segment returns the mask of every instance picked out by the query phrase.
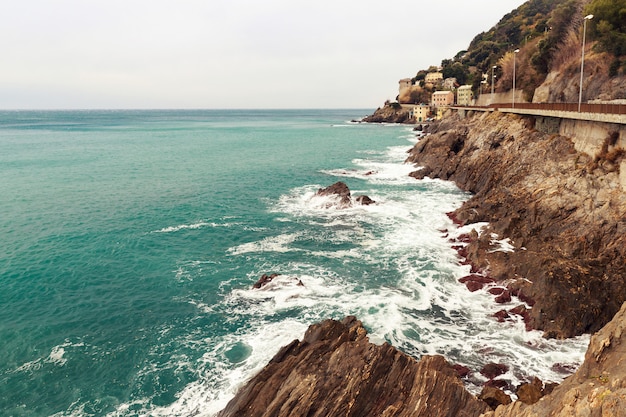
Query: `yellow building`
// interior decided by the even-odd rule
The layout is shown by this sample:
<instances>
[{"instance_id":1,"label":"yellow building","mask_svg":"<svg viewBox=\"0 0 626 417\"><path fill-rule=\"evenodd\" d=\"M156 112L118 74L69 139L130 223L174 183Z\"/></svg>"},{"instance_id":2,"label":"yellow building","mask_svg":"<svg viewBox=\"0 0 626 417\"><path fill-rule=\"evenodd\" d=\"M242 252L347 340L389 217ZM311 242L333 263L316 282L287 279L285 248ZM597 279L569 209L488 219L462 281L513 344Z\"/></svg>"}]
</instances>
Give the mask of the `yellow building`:
<instances>
[{"instance_id":1,"label":"yellow building","mask_svg":"<svg viewBox=\"0 0 626 417\"><path fill-rule=\"evenodd\" d=\"M427 73L424 80L425 84L436 85L440 85L443 81L443 74L440 72L430 72L432 73Z\"/></svg>"},{"instance_id":2,"label":"yellow building","mask_svg":"<svg viewBox=\"0 0 626 417\"><path fill-rule=\"evenodd\" d=\"M420 123L426 121L426 120L429 116L430 111L430 107L427 105L420 105L418 106L414 106L410 112L410 117L415 119L416 122Z\"/></svg>"},{"instance_id":3,"label":"yellow building","mask_svg":"<svg viewBox=\"0 0 626 417\"><path fill-rule=\"evenodd\" d=\"M473 104L473 94L471 85L462 85L457 90L457 105L464 106L468 106Z\"/></svg>"}]
</instances>

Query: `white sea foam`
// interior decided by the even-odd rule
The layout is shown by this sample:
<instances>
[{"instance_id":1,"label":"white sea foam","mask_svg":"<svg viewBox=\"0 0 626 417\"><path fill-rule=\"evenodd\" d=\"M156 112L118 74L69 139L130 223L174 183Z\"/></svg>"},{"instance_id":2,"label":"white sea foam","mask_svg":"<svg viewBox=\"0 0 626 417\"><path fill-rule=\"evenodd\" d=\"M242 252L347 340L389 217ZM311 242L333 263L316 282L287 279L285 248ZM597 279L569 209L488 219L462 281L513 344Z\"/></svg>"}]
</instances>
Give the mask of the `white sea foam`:
<instances>
[{"instance_id":1,"label":"white sea foam","mask_svg":"<svg viewBox=\"0 0 626 417\"><path fill-rule=\"evenodd\" d=\"M303 335L308 325L330 317L338 318L354 314L368 327L370 340L377 343L387 341L411 355L442 354L452 362L468 366L475 372L467 383L470 390L476 393L484 379L478 372L485 363L494 362L507 364L511 369L503 377L514 386L533 376L549 381L560 382L566 375L559 373L559 364L575 367L581 362L589 338L585 336L564 341L546 340L539 331L527 332L521 318L500 324L491 316L499 310L519 304L518 300L499 306L485 290L470 292L456 280L469 273L469 266L460 265L458 256L441 230L446 229L452 238L475 229L480 233L487 224L475 224L458 229L444 213L456 209L467 196L449 182L426 179L419 182L419 190L397 185L416 184L416 180L406 177L413 167L401 163L406 148L394 147L383 155L374 153L354 162L358 169L327 171L329 175L365 180L366 184L352 194L369 194L378 204L340 209L332 205L332 199L315 197L319 185L307 185L292 190L269 207L287 227L292 222L310 225L310 230L280 234L230 248L229 255L235 256L292 253L299 259L280 265L261 263L265 270L251 272L246 281L252 282L266 270L278 270L283 274L261 289L237 288L229 291L219 308L229 313L225 320L248 323L235 333L202 340L207 349L200 363L193 365L199 374L198 380L187 385L174 403L166 407L146 408L144 414L154 416L213 415L223 408L241 385L264 366L280 347ZM337 272L316 258L325 258L361 267L363 276ZM300 240L353 246L335 249L331 247L303 249ZM214 314L217 307L207 309L202 302L192 301L201 313ZM510 241L493 238L502 250L509 250ZM239 353L235 361L228 358L235 348Z\"/></svg>"},{"instance_id":2,"label":"white sea foam","mask_svg":"<svg viewBox=\"0 0 626 417\"><path fill-rule=\"evenodd\" d=\"M294 242L298 238L299 234L283 234L278 236L268 237L259 241L246 243L235 247L229 248L228 251L231 255L238 255L255 252L280 252L297 251L298 249L290 248L289 244Z\"/></svg>"},{"instance_id":3,"label":"white sea foam","mask_svg":"<svg viewBox=\"0 0 626 417\"><path fill-rule=\"evenodd\" d=\"M35 371L40 369L47 364L55 366L64 366L68 360L65 356L67 348L74 347L82 347L83 343L73 343L66 339L65 343L55 346L51 350L49 354L45 357L24 363L13 371L14 373Z\"/></svg>"},{"instance_id":4,"label":"white sea foam","mask_svg":"<svg viewBox=\"0 0 626 417\"><path fill-rule=\"evenodd\" d=\"M495 247L488 252L514 252L515 249L511 242L510 238L499 239L496 233L491 235L490 245Z\"/></svg>"},{"instance_id":5,"label":"white sea foam","mask_svg":"<svg viewBox=\"0 0 626 417\"><path fill-rule=\"evenodd\" d=\"M187 385L178 395L178 399L172 404L162 407L146 407L140 414L146 416L212 416L225 407L227 403L241 385L248 379L263 368L275 354L280 346L285 345L303 334L307 326L297 321L288 319L280 322L271 323L260 318L257 322L252 324L251 328L245 329L245 337L240 334L232 334L224 336L221 340L214 341L210 339L203 341L211 347L203 356L198 364L200 376L198 380ZM249 350L249 355L237 363L232 363L226 358L230 350L236 346L240 346L243 342ZM128 409L128 404L121 406L116 413L110 416L121 414L122 409Z\"/></svg>"},{"instance_id":6,"label":"white sea foam","mask_svg":"<svg viewBox=\"0 0 626 417\"><path fill-rule=\"evenodd\" d=\"M154 231L151 233L170 233L177 232L183 230L194 230L206 227L215 227L213 228L222 227L230 227L234 224L230 223L221 223L209 222L201 221L201 222L190 224L183 224L175 226L171 226L163 228L159 230Z\"/></svg>"},{"instance_id":7,"label":"white sea foam","mask_svg":"<svg viewBox=\"0 0 626 417\"><path fill-rule=\"evenodd\" d=\"M416 169L412 164L397 163L406 158L407 147L400 146L398 147L390 147L385 155L381 160L363 159L356 159L352 161L354 165L358 166L358 169L342 169L324 170L323 173L337 177L352 178L367 180L375 184L415 184L415 180L408 175Z\"/></svg>"},{"instance_id":8,"label":"white sea foam","mask_svg":"<svg viewBox=\"0 0 626 417\"><path fill-rule=\"evenodd\" d=\"M193 281L196 276L200 276L207 265L214 265L217 263L213 261L205 261L196 260L188 262L182 263L174 272L176 281L180 282L189 281Z\"/></svg>"}]
</instances>

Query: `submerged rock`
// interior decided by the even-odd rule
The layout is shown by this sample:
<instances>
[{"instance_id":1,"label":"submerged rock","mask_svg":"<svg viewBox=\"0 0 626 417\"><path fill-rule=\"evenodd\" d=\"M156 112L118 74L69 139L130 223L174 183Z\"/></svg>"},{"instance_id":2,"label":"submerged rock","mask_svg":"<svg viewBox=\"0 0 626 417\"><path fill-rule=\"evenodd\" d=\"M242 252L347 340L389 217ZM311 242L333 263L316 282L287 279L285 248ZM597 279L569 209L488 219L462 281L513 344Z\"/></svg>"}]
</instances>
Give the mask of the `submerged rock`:
<instances>
[{"instance_id":1,"label":"submerged rock","mask_svg":"<svg viewBox=\"0 0 626 417\"><path fill-rule=\"evenodd\" d=\"M489 379L493 379L507 372L509 368L504 364L489 363L484 365L480 372L484 376Z\"/></svg>"},{"instance_id":2,"label":"submerged rock","mask_svg":"<svg viewBox=\"0 0 626 417\"><path fill-rule=\"evenodd\" d=\"M361 322L350 316L341 321L329 320L310 326L301 342L296 340L281 349L264 369L244 385L218 416L223 417L241 416L252 417L293 417L316 416L359 417L364 416L407 417L412 416L433 417L438 416L477 417L488 409L486 403L477 399L465 389L454 368L441 356L424 356L419 362L385 343L379 346L370 343Z\"/></svg>"}]
</instances>

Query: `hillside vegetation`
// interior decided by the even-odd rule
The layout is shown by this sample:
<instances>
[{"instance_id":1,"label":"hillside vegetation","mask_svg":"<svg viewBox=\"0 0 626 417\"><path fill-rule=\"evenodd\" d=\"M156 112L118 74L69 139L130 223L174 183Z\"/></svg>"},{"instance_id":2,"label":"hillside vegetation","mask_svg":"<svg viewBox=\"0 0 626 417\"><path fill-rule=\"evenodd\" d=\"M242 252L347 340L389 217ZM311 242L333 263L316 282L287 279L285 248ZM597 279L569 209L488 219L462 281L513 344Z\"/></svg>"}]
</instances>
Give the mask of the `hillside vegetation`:
<instances>
[{"instance_id":1,"label":"hillside vegetation","mask_svg":"<svg viewBox=\"0 0 626 417\"><path fill-rule=\"evenodd\" d=\"M427 73L441 69L444 78L455 77L459 84L471 84L476 95L480 90L482 84L491 85L492 67L497 66L494 72L496 92L506 92L512 89L513 60L514 50L519 49L516 59L516 87L524 90L524 100L532 101L575 102L578 98L581 50L584 15L594 14L587 27L587 54L585 60L585 99L607 99L626 98L626 0L530 0L507 14L491 29L476 36L471 42L467 50L460 51L454 58L442 60L440 68L432 66L428 69L420 70L413 79L416 86L399 98L402 103L428 102L430 93L438 88L425 85L423 81ZM539 98L535 97L535 89L542 87L542 94Z\"/></svg>"}]
</instances>

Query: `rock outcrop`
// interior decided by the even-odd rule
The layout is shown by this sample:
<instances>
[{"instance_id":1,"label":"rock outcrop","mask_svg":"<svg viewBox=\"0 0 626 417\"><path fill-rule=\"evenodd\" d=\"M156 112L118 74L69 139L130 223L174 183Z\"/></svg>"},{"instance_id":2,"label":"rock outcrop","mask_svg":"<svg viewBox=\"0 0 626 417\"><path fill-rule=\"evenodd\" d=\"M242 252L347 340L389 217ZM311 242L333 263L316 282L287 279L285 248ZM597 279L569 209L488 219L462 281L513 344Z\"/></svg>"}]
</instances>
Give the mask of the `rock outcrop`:
<instances>
[{"instance_id":1,"label":"rock outcrop","mask_svg":"<svg viewBox=\"0 0 626 417\"><path fill-rule=\"evenodd\" d=\"M626 417L626 302L620 310L613 320L598 332L592 336L583 364L574 375L567 379L550 394L537 400L534 404L530 405L518 401L509 405L501 405L494 411L483 414L483 417L568 417L576 416L603 417Z\"/></svg>"},{"instance_id":2,"label":"rock outcrop","mask_svg":"<svg viewBox=\"0 0 626 417\"><path fill-rule=\"evenodd\" d=\"M318 196L334 196L337 200L335 204L330 204L330 206L335 206L341 209L352 207L353 202L350 189L344 182L340 181L326 187L318 190L316 194ZM363 195L359 195L354 198L354 200L357 204L364 205L368 205L376 203L369 196Z\"/></svg>"},{"instance_id":3,"label":"rock outcrop","mask_svg":"<svg viewBox=\"0 0 626 417\"><path fill-rule=\"evenodd\" d=\"M505 287L513 301L520 301L519 315L526 315L528 326L543 330L548 337L567 337L596 331L609 322L626 299L626 196L620 184L619 165L624 152L612 152L618 159L606 157L594 158L575 150L571 140L565 137L540 133L534 129L534 119L496 113L470 116L462 120L454 116L430 127L431 134L418 142L410 152L408 160L421 168L411 175L417 178L426 176L455 181L461 188L475 194L450 216L460 223L488 222L489 226L481 233L473 233L459 250L470 264L475 275L489 278ZM513 251L502 250L497 242L508 238ZM472 288L480 289L480 280L467 278ZM498 318L504 320L510 312L503 311Z\"/></svg>"},{"instance_id":4,"label":"rock outcrop","mask_svg":"<svg viewBox=\"0 0 626 417\"><path fill-rule=\"evenodd\" d=\"M255 284L254 283L252 289L263 289L271 284L276 278L281 277L281 274L275 273L270 274L263 274ZM304 286L303 282L297 278L291 278L290 280L293 285L294 281L297 286Z\"/></svg>"},{"instance_id":5,"label":"rock outcrop","mask_svg":"<svg viewBox=\"0 0 626 417\"><path fill-rule=\"evenodd\" d=\"M273 273L269 275L267 274L263 274L259 279L253 286L254 289L259 289L265 286L270 283L273 279L281 275L280 274L274 273Z\"/></svg>"},{"instance_id":6,"label":"rock outcrop","mask_svg":"<svg viewBox=\"0 0 626 417\"><path fill-rule=\"evenodd\" d=\"M478 400L465 389L459 375L471 372L461 366L452 366L441 356L423 356L418 362L386 343L380 346L371 344L361 323L352 316L340 321L328 320L310 327L301 341L296 340L281 349L270 364L244 385L218 417L320 416L433 416L532 417L599 416L626 417L626 200L620 181L619 167L624 151L593 158L576 150L568 138L534 131L532 119L494 113L468 117L462 121L455 116L430 126L431 135L417 142L407 161L419 166L413 177L431 176L453 181L475 195L449 216L457 224L489 223L485 230L474 230L455 239L455 247L472 271L460 280L470 291L487 290L497 302L518 301L518 306L496 312L494 319L505 321L518 314L530 327L543 329L548 337L565 337L594 331L584 362L575 374L556 387L536 379L517 388L517 402L498 388L498 376L507 371L505 364L487 364L480 372L488 380ZM341 202L352 204L347 185L339 183L319 191L320 195L337 195ZM276 278L271 276L261 277L263 282Z\"/></svg>"},{"instance_id":7,"label":"rock outcrop","mask_svg":"<svg viewBox=\"0 0 626 417\"><path fill-rule=\"evenodd\" d=\"M363 122L372 123L412 123L415 121L409 117L409 112L408 108L404 108L397 104L392 104L388 103L383 107L377 109L373 114L362 119Z\"/></svg>"},{"instance_id":8,"label":"rock outcrop","mask_svg":"<svg viewBox=\"0 0 626 417\"><path fill-rule=\"evenodd\" d=\"M256 417L370 416L399 417L419 416L424 417L477 417L488 409L487 404L477 399L465 389L454 368L442 356L425 356L419 362L385 343L380 346L370 343L361 322L350 316L341 321L327 320L309 327L302 341L295 340L281 349L264 369L243 386L235 397L218 416L223 417L245 416Z\"/></svg>"},{"instance_id":9,"label":"rock outcrop","mask_svg":"<svg viewBox=\"0 0 626 417\"><path fill-rule=\"evenodd\" d=\"M347 185L343 182L339 181L327 187L319 189L315 195L322 196L336 196L338 200L338 206L341 208L350 207L352 203L351 198L351 194L350 190Z\"/></svg>"}]
</instances>

